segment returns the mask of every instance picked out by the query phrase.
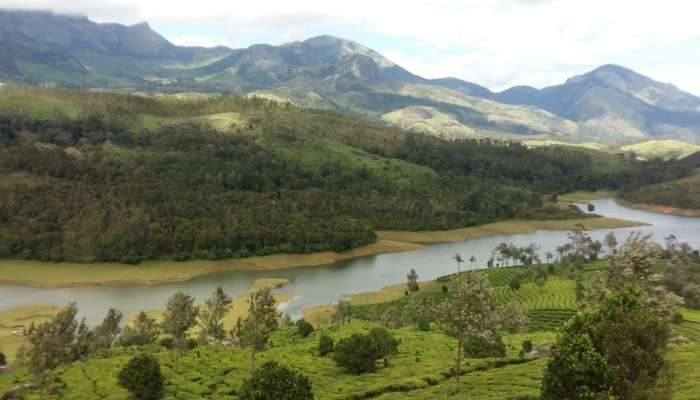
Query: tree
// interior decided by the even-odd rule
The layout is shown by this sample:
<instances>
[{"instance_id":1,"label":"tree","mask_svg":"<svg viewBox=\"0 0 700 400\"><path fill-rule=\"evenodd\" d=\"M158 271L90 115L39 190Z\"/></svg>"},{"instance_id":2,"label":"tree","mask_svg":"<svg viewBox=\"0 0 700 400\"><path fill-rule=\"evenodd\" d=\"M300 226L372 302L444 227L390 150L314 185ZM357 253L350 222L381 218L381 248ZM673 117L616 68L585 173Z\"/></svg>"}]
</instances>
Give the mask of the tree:
<instances>
[{"instance_id":1,"label":"tree","mask_svg":"<svg viewBox=\"0 0 700 400\"><path fill-rule=\"evenodd\" d=\"M630 284L638 288L642 293L642 298L644 302L658 310L664 316L669 317L682 302L681 298L668 290L660 284L663 276L654 272L653 268L656 261L656 250L651 235L644 235L639 232L633 232L627 239L622 247L616 252L608 257L607 261L608 267L605 271L604 276L605 290L615 292ZM604 299L603 295L593 296L593 298Z\"/></svg>"},{"instance_id":2,"label":"tree","mask_svg":"<svg viewBox=\"0 0 700 400\"><path fill-rule=\"evenodd\" d=\"M456 261L457 265L457 271L458 273L461 272L460 269L461 263L465 262L459 253L456 253L452 258Z\"/></svg>"},{"instance_id":3,"label":"tree","mask_svg":"<svg viewBox=\"0 0 700 400\"><path fill-rule=\"evenodd\" d=\"M178 292L170 297L166 305L164 319L161 325L164 332L172 335L174 347L180 351L186 348L187 333L196 323L198 312L198 307L194 305L194 298L182 292Z\"/></svg>"},{"instance_id":4,"label":"tree","mask_svg":"<svg viewBox=\"0 0 700 400\"><path fill-rule=\"evenodd\" d=\"M561 398L562 393L586 393L588 397L578 398L604 398L608 395L621 399L637 400L648 399L664 399L669 397L665 356L670 330L667 318L652 304L646 302L641 291L633 286L625 286L620 290L608 295L599 310L577 314L564 328L554 347L543 382L543 393L546 398Z\"/></svg>"},{"instance_id":5,"label":"tree","mask_svg":"<svg viewBox=\"0 0 700 400\"><path fill-rule=\"evenodd\" d=\"M5 364L7 363L5 354L1 351L0 352L0 367L7 365Z\"/></svg>"},{"instance_id":6,"label":"tree","mask_svg":"<svg viewBox=\"0 0 700 400\"><path fill-rule=\"evenodd\" d=\"M371 329L368 335L377 353L377 357L381 359L398 352L399 341L394 338L390 331L385 328L380 327L376 327Z\"/></svg>"},{"instance_id":7,"label":"tree","mask_svg":"<svg viewBox=\"0 0 700 400\"><path fill-rule=\"evenodd\" d=\"M48 321L36 326L32 323L27 332L27 337L31 346L28 353L30 368L35 374L40 375L61 365L73 362L85 356L88 345L86 341L89 331L83 321L79 323L76 319L77 311L76 305L72 303Z\"/></svg>"},{"instance_id":8,"label":"tree","mask_svg":"<svg viewBox=\"0 0 700 400\"><path fill-rule=\"evenodd\" d=\"M501 329L510 334L522 332L526 330L529 322L526 309L522 305L520 302L513 300L497 309L497 312L500 323Z\"/></svg>"},{"instance_id":9,"label":"tree","mask_svg":"<svg viewBox=\"0 0 700 400\"><path fill-rule=\"evenodd\" d=\"M263 288L250 295L248 302L249 306L248 311L248 315L245 320L238 320L236 328L236 335L239 339L243 347L248 347L251 355L251 368L255 371L255 359L257 352L264 350L266 346L270 333L277 329L279 315L276 310L274 296L269 288Z\"/></svg>"},{"instance_id":10,"label":"tree","mask_svg":"<svg viewBox=\"0 0 700 400\"><path fill-rule=\"evenodd\" d=\"M583 323L575 317L571 321L567 322L560 337L552 348L551 355L542 382L541 396L543 400L557 400L561 399L582 400L604 400L609 398L609 392L607 386L608 365L606 356L597 351L588 335L577 332L576 325Z\"/></svg>"},{"instance_id":11,"label":"tree","mask_svg":"<svg viewBox=\"0 0 700 400\"><path fill-rule=\"evenodd\" d=\"M553 254L549 251L547 251L545 255L545 260L546 258L547 263L551 263L552 259L554 258Z\"/></svg>"},{"instance_id":12,"label":"tree","mask_svg":"<svg viewBox=\"0 0 700 400\"><path fill-rule=\"evenodd\" d=\"M512 291L513 290L519 290L521 286L520 278L516 276L514 276L511 280L509 285Z\"/></svg>"},{"instance_id":13,"label":"tree","mask_svg":"<svg viewBox=\"0 0 700 400\"><path fill-rule=\"evenodd\" d=\"M302 337L308 337L312 332L313 334L314 329L313 325L307 321L303 319L298 319L300 320L296 321L295 325L297 329L297 334Z\"/></svg>"},{"instance_id":14,"label":"tree","mask_svg":"<svg viewBox=\"0 0 700 400\"><path fill-rule=\"evenodd\" d=\"M284 366L273 361L265 362L260 368L253 371L251 377L244 381L238 397L242 400L266 400L270 399L281 400L312 400L314 397L311 384L308 378Z\"/></svg>"},{"instance_id":15,"label":"tree","mask_svg":"<svg viewBox=\"0 0 700 400\"><path fill-rule=\"evenodd\" d=\"M93 341L92 346L94 350L109 348L114 342L121 330L120 325L122 318L122 313L114 308L110 308L101 324L96 327L93 331Z\"/></svg>"},{"instance_id":16,"label":"tree","mask_svg":"<svg viewBox=\"0 0 700 400\"><path fill-rule=\"evenodd\" d=\"M415 270L416 269L411 269L408 275L407 276L407 287L409 291L410 292L414 292L419 291L418 276Z\"/></svg>"},{"instance_id":17,"label":"tree","mask_svg":"<svg viewBox=\"0 0 700 400\"><path fill-rule=\"evenodd\" d=\"M376 370L376 361L387 355L385 351L390 350L388 346L383 348L381 347L386 344L378 343L375 338L367 334L353 333L350 337L339 340L335 345L333 358L337 365L343 368L350 373L355 374L360 374L368 372L372 372Z\"/></svg>"},{"instance_id":18,"label":"tree","mask_svg":"<svg viewBox=\"0 0 700 400\"><path fill-rule=\"evenodd\" d=\"M217 287L211 298L205 301L205 306L199 311L200 339L205 342L210 338L217 340L221 340L225 338L225 331L223 325L223 319L231 308L232 300L230 296L223 291L222 287Z\"/></svg>"},{"instance_id":19,"label":"tree","mask_svg":"<svg viewBox=\"0 0 700 400\"><path fill-rule=\"evenodd\" d=\"M162 398L164 393L164 378L161 371L159 363L153 356L146 354L142 354L134 357L121 369L118 375L118 384L128 390L136 400L156 400Z\"/></svg>"},{"instance_id":20,"label":"tree","mask_svg":"<svg viewBox=\"0 0 700 400\"><path fill-rule=\"evenodd\" d=\"M604 240L605 244L608 248L608 253L610 254L614 253L618 243L615 233L611 231L605 236Z\"/></svg>"},{"instance_id":21,"label":"tree","mask_svg":"<svg viewBox=\"0 0 700 400\"><path fill-rule=\"evenodd\" d=\"M125 325L120 334L118 340L119 345L124 346L140 346L154 342L160 333L160 329L156 319L149 317L144 311L140 311L132 325Z\"/></svg>"},{"instance_id":22,"label":"tree","mask_svg":"<svg viewBox=\"0 0 700 400\"><path fill-rule=\"evenodd\" d=\"M337 303L334 312L332 316L332 320L337 324L341 324L352 317L352 309L350 301L345 299L340 299Z\"/></svg>"},{"instance_id":23,"label":"tree","mask_svg":"<svg viewBox=\"0 0 700 400\"><path fill-rule=\"evenodd\" d=\"M443 300L433 305L435 317L449 335L456 337L458 341L454 372L456 385L458 389L464 342L468 336L492 339L497 336L498 325L493 313L494 307L492 300L492 290L488 280L480 273L466 273L455 276L453 289L449 291Z\"/></svg>"},{"instance_id":24,"label":"tree","mask_svg":"<svg viewBox=\"0 0 700 400\"><path fill-rule=\"evenodd\" d=\"M322 333L319 339L319 354L320 356L324 356L334 351L334 341L329 335L324 332L325 333Z\"/></svg>"},{"instance_id":25,"label":"tree","mask_svg":"<svg viewBox=\"0 0 700 400\"><path fill-rule=\"evenodd\" d=\"M474 264L475 262L476 264L477 260L475 256L473 255L471 255L469 259L470 264L471 265L469 266L473 268Z\"/></svg>"},{"instance_id":26,"label":"tree","mask_svg":"<svg viewBox=\"0 0 700 400\"><path fill-rule=\"evenodd\" d=\"M591 203L590 202L587 206L587 209L589 213L591 213L595 211L595 206Z\"/></svg>"},{"instance_id":27,"label":"tree","mask_svg":"<svg viewBox=\"0 0 700 400\"><path fill-rule=\"evenodd\" d=\"M592 241L589 245L588 252L590 261L591 260L596 260L598 259L598 255L601 251L603 246L601 242L597 240L596 241Z\"/></svg>"}]
</instances>

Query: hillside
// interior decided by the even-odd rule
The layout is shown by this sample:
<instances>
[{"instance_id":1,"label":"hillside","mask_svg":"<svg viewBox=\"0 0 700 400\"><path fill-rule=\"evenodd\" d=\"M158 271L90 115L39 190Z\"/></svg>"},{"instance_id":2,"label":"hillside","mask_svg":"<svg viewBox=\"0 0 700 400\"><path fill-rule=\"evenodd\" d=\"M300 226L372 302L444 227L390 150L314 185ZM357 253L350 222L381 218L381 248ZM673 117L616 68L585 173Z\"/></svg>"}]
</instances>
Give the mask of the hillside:
<instances>
[{"instance_id":1,"label":"hillside","mask_svg":"<svg viewBox=\"0 0 700 400\"><path fill-rule=\"evenodd\" d=\"M678 208L688 210L700 211L700 172L695 175L684 178L642 187L632 191L622 193L620 197L625 200L635 204L654 206L661 206L670 208L667 212L673 212L672 208Z\"/></svg>"},{"instance_id":2,"label":"hillside","mask_svg":"<svg viewBox=\"0 0 700 400\"><path fill-rule=\"evenodd\" d=\"M685 176L691 169L674 161L648 163L592 151L561 147L530 149L517 144L474 140L448 141L389 128L326 111L307 109L257 99L223 96L145 96L9 87L0 90L0 239L0 257L64 261L117 261L135 263L148 258L215 259L279 253L303 253L326 250L340 251L376 241L375 230L432 230L458 228L512 218L548 219L580 216L577 210L560 209L549 202L550 194L648 184Z\"/></svg>"},{"instance_id":3,"label":"hillside","mask_svg":"<svg viewBox=\"0 0 700 400\"><path fill-rule=\"evenodd\" d=\"M258 95L311 107L349 112L377 122L381 121L415 131L451 137L490 137L521 140L553 140L576 143L593 142L624 144L652 139L676 139L700 144L700 100L696 97L617 66L604 66L586 74L570 79L564 84L542 89L519 86L497 94L476 84L453 78L426 79L414 74L359 43L330 36L320 36L278 46L259 44L244 49L184 47L173 45L144 23L131 26L95 23L83 17L57 15L45 12L0 11L0 81L49 86L137 91L210 92Z\"/></svg>"}]
</instances>

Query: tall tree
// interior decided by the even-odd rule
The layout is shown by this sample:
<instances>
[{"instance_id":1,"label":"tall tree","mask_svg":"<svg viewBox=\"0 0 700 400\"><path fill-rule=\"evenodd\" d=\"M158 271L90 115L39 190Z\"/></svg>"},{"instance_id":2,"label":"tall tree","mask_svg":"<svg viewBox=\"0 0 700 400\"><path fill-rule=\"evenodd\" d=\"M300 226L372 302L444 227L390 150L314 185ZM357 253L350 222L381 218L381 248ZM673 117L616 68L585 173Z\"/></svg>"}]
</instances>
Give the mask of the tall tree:
<instances>
[{"instance_id":1,"label":"tall tree","mask_svg":"<svg viewBox=\"0 0 700 400\"><path fill-rule=\"evenodd\" d=\"M488 340L492 340L498 336L498 323L494 313L494 307L492 299L492 290L488 280L480 273L466 273L455 276L453 287L442 301L433 304L433 309L436 319L443 327L448 334L456 338L458 342L454 371L456 387L459 388L459 381L465 337L479 337Z\"/></svg>"},{"instance_id":2,"label":"tall tree","mask_svg":"<svg viewBox=\"0 0 700 400\"><path fill-rule=\"evenodd\" d=\"M160 329L159 325L155 319L151 317L145 312L141 311L137 315L133 323L131 324L127 324L122 330L118 339L118 343L123 346L139 346L151 343L156 340L156 339L160 333Z\"/></svg>"},{"instance_id":3,"label":"tall tree","mask_svg":"<svg viewBox=\"0 0 700 400\"><path fill-rule=\"evenodd\" d=\"M605 236L604 240L606 247L607 245L608 250L608 254L610 254L614 253L618 243L615 233L611 231Z\"/></svg>"},{"instance_id":4,"label":"tall tree","mask_svg":"<svg viewBox=\"0 0 700 400\"><path fill-rule=\"evenodd\" d=\"M346 299L339 299L337 303L333 314L332 319L336 324L341 324L352 317L352 307L350 301Z\"/></svg>"},{"instance_id":5,"label":"tall tree","mask_svg":"<svg viewBox=\"0 0 700 400\"><path fill-rule=\"evenodd\" d=\"M218 287L211 298L205 301L205 305L199 312L200 337L203 341L207 341L210 337L216 340L222 340L225 336L225 331L223 325L223 319L231 308L232 300L230 296L224 292L222 287Z\"/></svg>"},{"instance_id":6,"label":"tall tree","mask_svg":"<svg viewBox=\"0 0 700 400\"><path fill-rule=\"evenodd\" d=\"M65 308L50 320L36 326L32 323L27 331L27 336L30 346L28 353L29 365L32 372L39 377L43 385L46 381L46 373L63 364L67 364L87 357L91 338L91 334L84 321L77 322L76 316L78 311L76 306L73 302Z\"/></svg>"},{"instance_id":7,"label":"tall tree","mask_svg":"<svg viewBox=\"0 0 700 400\"><path fill-rule=\"evenodd\" d=\"M93 333L93 341L92 346L94 350L109 348L113 343L121 331L120 324L123 316L121 312L113 308L110 308L107 313L101 324L94 328Z\"/></svg>"},{"instance_id":8,"label":"tall tree","mask_svg":"<svg viewBox=\"0 0 700 400\"><path fill-rule=\"evenodd\" d=\"M264 350L268 341L270 333L277 329L279 315L276 310L274 296L269 288L264 288L250 295L249 302L248 315L245 320L238 320L235 332L242 345L249 348L251 356L251 365L253 370L255 370L255 364L256 354L260 351Z\"/></svg>"},{"instance_id":9,"label":"tall tree","mask_svg":"<svg viewBox=\"0 0 700 400\"><path fill-rule=\"evenodd\" d=\"M186 346L187 334L190 329L195 326L198 313L198 307L194 305L195 299L189 295L183 292L178 292L170 297L166 305L166 309L163 321L161 325L164 332L172 336L174 345L178 351L182 351Z\"/></svg>"},{"instance_id":10,"label":"tall tree","mask_svg":"<svg viewBox=\"0 0 700 400\"><path fill-rule=\"evenodd\" d=\"M459 253L456 253L452 258L456 261L457 265L457 271L458 273L461 272L460 269L461 263L465 262L464 261L462 257Z\"/></svg>"},{"instance_id":11,"label":"tall tree","mask_svg":"<svg viewBox=\"0 0 700 400\"><path fill-rule=\"evenodd\" d=\"M407 287L409 292L414 292L419 291L418 276L417 271L416 273L415 269L411 269L408 274L407 277Z\"/></svg>"}]
</instances>

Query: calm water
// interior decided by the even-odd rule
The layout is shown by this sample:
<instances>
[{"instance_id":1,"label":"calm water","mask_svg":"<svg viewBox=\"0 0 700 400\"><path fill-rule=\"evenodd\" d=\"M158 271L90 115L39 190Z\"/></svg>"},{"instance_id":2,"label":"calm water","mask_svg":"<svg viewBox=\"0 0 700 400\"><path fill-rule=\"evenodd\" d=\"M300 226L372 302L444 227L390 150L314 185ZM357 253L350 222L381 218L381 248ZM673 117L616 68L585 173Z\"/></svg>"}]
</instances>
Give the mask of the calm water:
<instances>
[{"instance_id":1,"label":"calm water","mask_svg":"<svg viewBox=\"0 0 700 400\"><path fill-rule=\"evenodd\" d=\"M183 290L203 301L219 285L233 295L245 292L254 280L261 278L287 278L291 283L278 290L296 294L294 299L281 305L280 309L297 318L302 308L312 305L333 303L345 293L375 290L387 285L404 281L406 273L412 268L416 270L421 280L431 279L456 271L456 264L451 257L459 252L465 260L474 255L477 259L476 265L484 265L494 247L501 242L508 242L523 246L533 242L541 246L540 255L550 251L555 254L554 249L568 240L564 231L539 231L532 234L491 236L454 243L436 244L417 251L377 255L354 259L321 267L304 267L278 271L228 272L201 277L187 282L155 285L125 285L55 289L45 289L20 286L0 286L0 310L31 303L45 303L62 305L76 301L81 314L92 324L99 321L109 307L117 307L127 315L145 309L162 308L168 297L178 290ZM634 230L652 233L659 242L672 233L695 248L700 247L700 218L672 216L639 211L619 206L611 199L595 200L596 213L606 216L649 223L650 226L614 230L620 243ZM592 238L601 240L608 230L591 231Z\"/></svg>"}]
</instances>

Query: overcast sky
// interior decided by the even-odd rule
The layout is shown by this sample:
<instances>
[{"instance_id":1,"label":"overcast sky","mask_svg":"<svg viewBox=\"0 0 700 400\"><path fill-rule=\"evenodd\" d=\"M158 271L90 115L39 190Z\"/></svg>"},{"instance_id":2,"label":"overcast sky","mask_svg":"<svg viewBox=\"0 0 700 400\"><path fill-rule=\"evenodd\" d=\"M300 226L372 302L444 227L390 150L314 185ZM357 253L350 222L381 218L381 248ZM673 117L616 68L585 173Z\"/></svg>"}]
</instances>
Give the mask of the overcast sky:
<instances>
[{"instance_id":1,"label":"overcast sky","mask_svg":"<svg viewBox=\"0 0 700 400\"><path fill-rule=\"evenodd\" d=\"M157 0L0 0L0 7L42 9L85 15L99 22L118 22L128 24L145 21L175 44L242 47L257 43L278 44L322 34L329 34L355 40L382 53L392 60L413 72L428 78L452 76L475 82L496 90L523 84L539 87L559 83L569 77L607 63L619 64L700 95L700 1L680 0L431 0L421 1L354 0L350 1L312 0L273 1L269 0L199 0L195 1Z\"/></svg>"}]
</instances>

